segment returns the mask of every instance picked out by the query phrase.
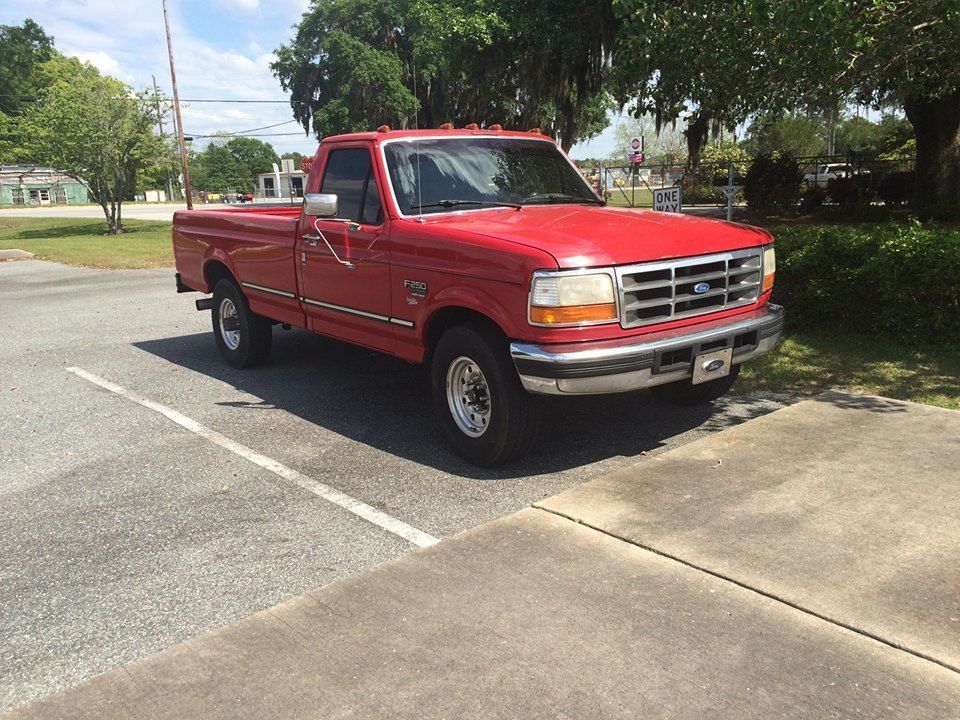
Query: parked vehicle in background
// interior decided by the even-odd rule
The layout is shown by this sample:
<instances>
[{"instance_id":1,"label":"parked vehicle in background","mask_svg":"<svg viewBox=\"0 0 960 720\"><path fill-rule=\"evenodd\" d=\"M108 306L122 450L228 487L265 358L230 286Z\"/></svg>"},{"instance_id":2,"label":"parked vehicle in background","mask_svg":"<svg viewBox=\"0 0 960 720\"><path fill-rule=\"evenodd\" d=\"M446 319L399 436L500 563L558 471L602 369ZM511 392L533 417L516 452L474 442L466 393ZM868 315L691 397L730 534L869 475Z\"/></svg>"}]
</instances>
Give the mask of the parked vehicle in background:
<instances>
[{"instance_id":1,"label":"parked vehicle in background","mask_svg":"<svg viewBox=\"0 0 960 720\"><path fill-rule=\"evenodd\" d=\"M535 437L541 408L535 396L617 393L649 388L665 400L686 405L711 402L731 389L742 363L774 349L782 333L783 309L769 302L776 270L772 236L765 230L689 216L607 207L552 139L540 134L475 128L461 130L379 131L324 138L309 170L303 207L257 205L213 211L180 211L174 215L173 234L178 290L214 294L197 302L198 309L210 309L216 343L227 363L239 369L263 363L270 353L274 323L299 327L430 366L434 406L444 436L460 455L479 465L495 465L520 457Z\"/></svg>"},{"instance_id":2,"label":"parked vehicle in background","mask_svg":"<svg viewBox=\"0 0 960 720\"><path fill-rule=\"evenodd\" d=\"M803 179L808 185L822 187L826 187L830 180L842 177L846 177L850 176L852 171L850 165L842 163L830 163L817 165L811 172L804 174Z\"/></svg>"}]
</instances>

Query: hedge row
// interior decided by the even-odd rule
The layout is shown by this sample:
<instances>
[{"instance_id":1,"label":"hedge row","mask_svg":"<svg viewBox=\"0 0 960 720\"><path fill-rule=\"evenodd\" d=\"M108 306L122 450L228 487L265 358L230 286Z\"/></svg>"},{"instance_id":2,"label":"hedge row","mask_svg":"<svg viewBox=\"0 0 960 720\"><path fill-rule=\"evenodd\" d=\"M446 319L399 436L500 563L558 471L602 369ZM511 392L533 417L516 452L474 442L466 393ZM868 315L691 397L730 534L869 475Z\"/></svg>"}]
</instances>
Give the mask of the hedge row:
<instances>
[{"instance_id":1,"label":"hedge row","mask_svg":"<svg viewBox=\"0 0 960 720\"><path fill-rule=\"evenodd\" d=\"M960 342L960 229L912 220L908 223L861 226L828 225L779 227L775 231L778 266L774 300L785 305L791 325L808 329L830 329L875 334L927 344L957 346Z\"/></svg>"}]
</instances>

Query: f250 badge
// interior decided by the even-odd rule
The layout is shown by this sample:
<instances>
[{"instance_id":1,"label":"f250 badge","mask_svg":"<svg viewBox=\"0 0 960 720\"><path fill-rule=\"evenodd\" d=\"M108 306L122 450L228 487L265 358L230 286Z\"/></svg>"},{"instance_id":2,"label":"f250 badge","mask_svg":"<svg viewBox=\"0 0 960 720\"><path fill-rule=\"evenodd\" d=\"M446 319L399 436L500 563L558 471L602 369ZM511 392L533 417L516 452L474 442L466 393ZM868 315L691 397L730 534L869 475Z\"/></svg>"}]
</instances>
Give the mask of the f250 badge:
<instances>
[{"instance_id":1,"label":"f250 badge","mask_svg":"<svg viewBox=\"0 0 960 720\"><path fill-rule=\"evenodd\" d=\"M426 298L428 291L428 284L423 281L404 279L404 285L412 296L420 298Z\"/></svg>"}]
</instances>

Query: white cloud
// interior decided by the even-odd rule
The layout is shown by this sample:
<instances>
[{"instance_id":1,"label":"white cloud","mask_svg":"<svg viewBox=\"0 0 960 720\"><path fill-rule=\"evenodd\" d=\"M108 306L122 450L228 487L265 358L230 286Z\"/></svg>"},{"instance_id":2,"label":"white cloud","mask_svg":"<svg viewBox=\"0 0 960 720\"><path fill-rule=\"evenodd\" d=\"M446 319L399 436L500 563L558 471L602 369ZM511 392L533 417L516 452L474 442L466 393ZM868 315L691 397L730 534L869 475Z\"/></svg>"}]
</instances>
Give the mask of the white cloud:
<instances>
[{"instance_id":1,"label":"white cloud","mask_svg":"<svg viewBox=\"0 0 960 720\"><path fill-rule=\"evenodd\" d=\"M98 51L86 51L74 52L73 56L77 58L82 62L91 64L102 73L118 78L126 82L133 82L134 78L131 74L122 69L119 62L105 51L100 50Z\"/></svg>"}]
</instances>

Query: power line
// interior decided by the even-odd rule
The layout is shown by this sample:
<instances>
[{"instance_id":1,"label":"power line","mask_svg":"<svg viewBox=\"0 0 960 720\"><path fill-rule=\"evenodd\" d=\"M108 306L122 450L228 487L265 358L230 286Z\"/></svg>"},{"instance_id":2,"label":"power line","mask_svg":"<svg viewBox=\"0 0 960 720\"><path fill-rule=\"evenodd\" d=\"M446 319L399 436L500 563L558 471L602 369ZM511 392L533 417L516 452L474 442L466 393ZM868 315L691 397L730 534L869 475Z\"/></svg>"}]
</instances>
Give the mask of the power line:
<instances>
[{"instance_id":1,"label":"power line","mask_svg":"<svg viewBox=\"0 0 960 720\"><path fill-rule=\"evenodd\" d=\"M222 134L200 135L191 135L189 136L195 139L229 138L240 137L275 137L292 136L307 137L309 133L299 132L288 132L284 133L269 133L247 134Z\"/></svg>"},{"instance_id":2,"label":"power line","mask_svg":"<svg viewBox=\"0 0 960 720\"><path fill-rule=\"evenodd\" d=\"M268 129L290 124L298 122L295 120L290 120L273 124L237 131L229 131L198 133L186 133L195 138L206 138L230 136L246 136L256 132L256 131ZM292 134L300 134L298 133L289 133Z\"/></svg>"},{"instance_id":3,"label":"power line","mask_svg":"<svg viewBox=\"0 0 960 720\"><path fill-rule=\"evenodd\" d=\"M205 98L203 99L184 99L180 102L191 103L252 103L275 104L288 104L289 100L268 100L246 99L213 99Z\"/></svg>"}]
</instances>

